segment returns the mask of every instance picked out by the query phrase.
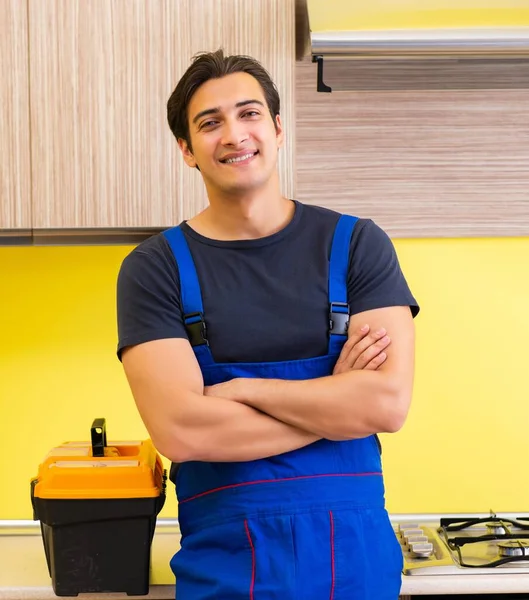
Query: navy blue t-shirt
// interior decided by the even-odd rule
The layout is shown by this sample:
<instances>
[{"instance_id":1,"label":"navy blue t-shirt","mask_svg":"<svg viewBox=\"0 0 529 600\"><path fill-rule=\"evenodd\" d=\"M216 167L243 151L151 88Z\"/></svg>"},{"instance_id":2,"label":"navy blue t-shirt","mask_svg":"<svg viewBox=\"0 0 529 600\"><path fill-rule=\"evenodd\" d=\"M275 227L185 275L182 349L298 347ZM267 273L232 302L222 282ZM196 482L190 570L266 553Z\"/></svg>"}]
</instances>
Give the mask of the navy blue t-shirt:
<instances>
[{"instance_id":1,"label":"navy blue t-shirt","mask_svg":"<svg viewBox=\"0 0 529 600\"><path fill-rule=\"evenodd\" d=\"M328 268L332 240L339 213L323 208L295 202L295 215L287 226L275 234L255 240L219 241L201 236L185 223L181 225L196 267L201 288L208 338L214 359L218 362L267 362L303 359L327 354L329 321ZM168 243L161 233L141 243L124 260L119 273L117 289L118 355L126 347L162 338L188 338L182 315L178 267ZM420 311L402 272L392 243L388 235L371 220L361 218L356 225L351 239L347 285L350 314L390 306L410 306L413 316Z\"/></svg>"}]
</instances>

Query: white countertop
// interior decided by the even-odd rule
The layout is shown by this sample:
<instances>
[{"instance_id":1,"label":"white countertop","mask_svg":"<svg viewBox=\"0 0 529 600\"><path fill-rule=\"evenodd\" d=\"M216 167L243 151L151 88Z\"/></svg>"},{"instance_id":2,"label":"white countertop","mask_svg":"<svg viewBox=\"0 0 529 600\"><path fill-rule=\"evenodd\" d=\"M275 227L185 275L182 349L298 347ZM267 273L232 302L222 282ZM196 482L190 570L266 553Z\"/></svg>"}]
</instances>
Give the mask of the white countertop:
<instances>
[{"instance_id":1,"label":"white countertop","mask_svg":"<svg viewBox=\"0 0 529 600\"><path fill-rule=\"evenodd\" d=\"M37 523L35 527L13 528L0 528L0 600L39 600L56 599L48 572L40 530ZM481 593L481 594L529 592L529 575L492 575L430 576L403 576L401 595L424 594L428 595ZM148 596L134 596L139 600L146 598L154 600L175 599L174 577L169 566L169 561L179 547L180 534L177 525L164 524L156 529L152 549L150 589ZM106 594L80 594L77 598L81 600L90 598L99 600L131 598L124 594Z\"/></svg>"}]
</instances>

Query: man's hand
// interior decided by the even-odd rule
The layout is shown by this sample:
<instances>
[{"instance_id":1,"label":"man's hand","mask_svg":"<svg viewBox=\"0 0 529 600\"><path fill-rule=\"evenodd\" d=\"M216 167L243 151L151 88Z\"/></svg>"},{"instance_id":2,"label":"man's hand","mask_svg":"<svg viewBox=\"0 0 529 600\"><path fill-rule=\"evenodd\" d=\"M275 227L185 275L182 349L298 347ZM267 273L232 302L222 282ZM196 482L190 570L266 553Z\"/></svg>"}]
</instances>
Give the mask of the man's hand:
<instances>
[{"instance_id":1,"label":"man's hand","mask_svg":"<svg viewBox=\"0 0 529 600\"><path fill-rule=\"evenodd\" d=\"M351 370L376 370L383 364L387 357L384 351L390 344L390 339L386 334L386 330L382 328L375 331L370 331L370 327L367 324L362 327L350 335L347 341L344 345L333 371L333 375L345 372Z\"/></svg>"}]
</instances>

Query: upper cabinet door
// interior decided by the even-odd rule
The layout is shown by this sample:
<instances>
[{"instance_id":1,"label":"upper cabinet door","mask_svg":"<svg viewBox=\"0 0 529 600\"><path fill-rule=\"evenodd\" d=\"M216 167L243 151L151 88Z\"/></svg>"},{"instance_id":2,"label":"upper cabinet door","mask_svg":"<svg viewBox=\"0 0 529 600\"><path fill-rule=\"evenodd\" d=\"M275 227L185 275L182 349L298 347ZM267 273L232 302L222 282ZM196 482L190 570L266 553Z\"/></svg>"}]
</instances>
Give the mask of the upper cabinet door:
<instances>
[{"instance_id":1,"label":"upper cabinet door","mask_svg":"<svg viewBox=\"0 0 529 600\"><path fill-rule=\"evenodd\" d=\"M215 50L221 45L229 52L252 54L261 59L277 81L283 102L282 116L287 132L286 146L280 153L280 167L284 193L293 194L294 18L293 0L35 0L29 0L30 50L32 185L35 228L164 227L190 217L205 205L204 187L199 173L184 165L176 142L167 125L166 103L179 78L190 63L193 54L202 50Z\"/></svg>"},{"instance_id":2,"label":"upper cabinet door","mask_svg":"<svg viewBox=\"0 0 529 600\"><path fill-rule=\"evenodd\" d=\"M166 107L174 59L170 51L173 45L173 34L167 26L175 2L155 0L29 0L32 182L33 228L159 227L173 224L173 200L177 189L176 152L166 121Z\"/></svg>"},{"instance_id":3,"label":"upper cabinet door","mask_svg":"<svg viewBox=\"0 0 529 600\"><path fill-rule=\"evenodd\" d=\"M0 181L0 229L31 229L30 172L29 120L28 89L28 33L27 4L18 0L1 0L0 5Z\"/></svg>"}]
</instances>

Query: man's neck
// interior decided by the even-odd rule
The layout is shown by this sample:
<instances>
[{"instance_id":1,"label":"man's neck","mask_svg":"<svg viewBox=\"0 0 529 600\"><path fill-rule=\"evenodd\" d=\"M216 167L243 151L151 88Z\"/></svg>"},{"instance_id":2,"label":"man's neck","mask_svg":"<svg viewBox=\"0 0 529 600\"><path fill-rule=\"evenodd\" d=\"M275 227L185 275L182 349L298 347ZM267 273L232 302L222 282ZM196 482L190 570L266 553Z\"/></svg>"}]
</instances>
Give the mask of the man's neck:
<instances>
[{"instance_id":1,"label":"man's neck","mask_svg":"<svg viewBox=\"0 0 529 600\"><path fill-rule=\"evenodd\" d=\"M198 233L208 238L224 241L248 239L259 239L273 234L284 228L292 220L295 210L294 203L281 195L278 190L274 193L264 190L239 198L226 198L210 195L210 206L189 221L188 225Z\"/></svg>"}]
</instances>

